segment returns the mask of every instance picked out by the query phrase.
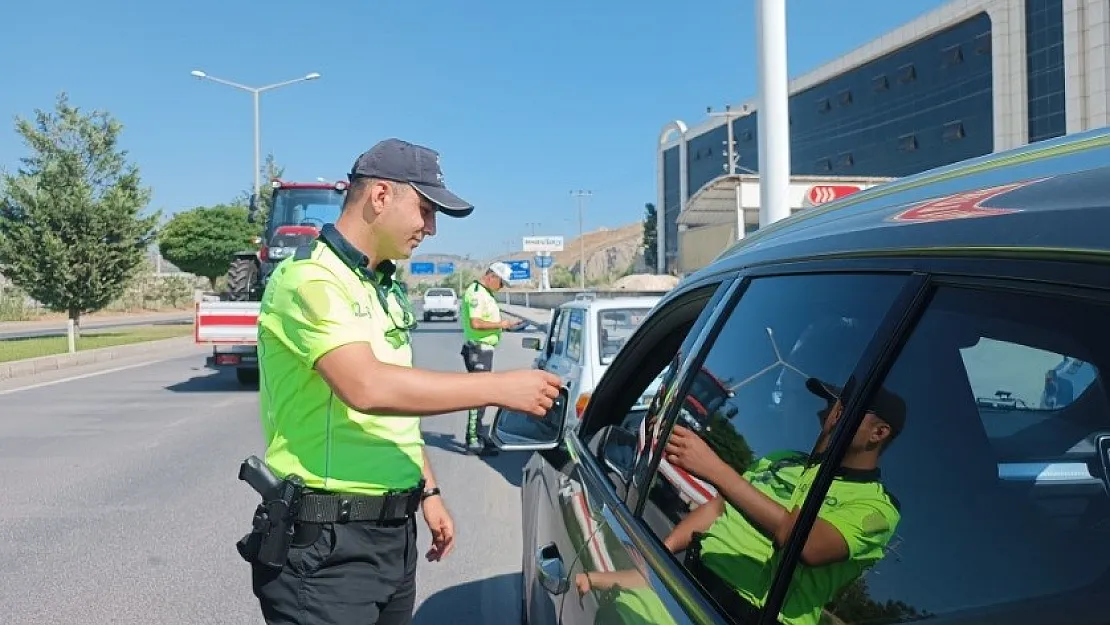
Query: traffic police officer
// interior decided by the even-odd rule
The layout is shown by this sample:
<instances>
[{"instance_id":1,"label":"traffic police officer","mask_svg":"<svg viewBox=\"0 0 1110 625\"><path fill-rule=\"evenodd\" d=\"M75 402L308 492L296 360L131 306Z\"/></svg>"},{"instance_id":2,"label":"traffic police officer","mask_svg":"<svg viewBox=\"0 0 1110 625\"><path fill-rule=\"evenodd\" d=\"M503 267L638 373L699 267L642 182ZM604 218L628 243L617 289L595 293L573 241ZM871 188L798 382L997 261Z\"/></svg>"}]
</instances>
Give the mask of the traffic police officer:
<instances>
[{"instance_id":1,"label":"traffic police officer","mask_svg":"<svg viewBox=\"0 0 1110 625\"><path fill-rule=\"evenodd\" d=\"M501 318L501 312L494 295L508 283L511 277L511 269L504 262L494 262L487 269L483 276L469 285L463 294L460 319L464 336L462 354L467 372L492 372L494 348L499 344L503 330L516 328L519 323ZM469 409L465 439L468 452L486 455L495 452L487 440L480 445L478 429L485 411L484 407Z\"/></svg>"},{"instance_id":2,"label":"traffic police officer","mask_svg":"<svg viewBox=\"0 0 1110 625\"><path fill-rule=\"evenodd\" d=\"M409 332L416 326L414 314L403 293L392 285L393 259L409 258L421 240L436 233L436 211L455 217L466 217L474 208L445 187L436 151L392 138L378 144L355 161L342 211L335 224L325 226L316 241L279 265L266 286L259 319L260 405L266 444L265 463L279 479L302 478L306 490L296 509L292 544L281 569L266 567L240 542L240 554L252 563L253 587L268 625L317 623L397 625L411 622L415 593L416 541L415 510L421 508L433 540L426 559L436 562L453 550L454 528L428 462L417 417L436 415L492 404L538 416L546 414L559 390L559 378L532 369L480 375L413 369Z\"/></svg>"}]
</instances>

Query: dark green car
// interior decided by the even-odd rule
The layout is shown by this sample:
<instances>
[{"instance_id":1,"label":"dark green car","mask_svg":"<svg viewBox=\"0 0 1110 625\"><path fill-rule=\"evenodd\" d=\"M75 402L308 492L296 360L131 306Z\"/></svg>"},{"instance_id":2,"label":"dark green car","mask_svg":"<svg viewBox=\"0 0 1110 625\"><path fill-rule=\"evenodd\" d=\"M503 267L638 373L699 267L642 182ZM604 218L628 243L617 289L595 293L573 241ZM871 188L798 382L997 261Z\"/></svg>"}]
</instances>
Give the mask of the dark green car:
<instances>
[{"instance_id":1,"label":"dark green car","mask_svg":"<svg viewBox=\"0 0 1110 625\"><path fill-rule=\"evenodd\" d=\"M1100 372L1110 365L1110 130L1046 141L894 181L796 215L745 238L668 294L631 336L594 391L578 428L565 427L569 406L560 401L541 423L505 410L497 415L492 438L503 451L534 452L522 475L524 621L535 624L639 623L886 624L920 620L940 624L1110 625L1110 388ZM702 397L707 373L726 391ZM696 411L698 428L682 415Z\"/></svg>"}]
</instances>

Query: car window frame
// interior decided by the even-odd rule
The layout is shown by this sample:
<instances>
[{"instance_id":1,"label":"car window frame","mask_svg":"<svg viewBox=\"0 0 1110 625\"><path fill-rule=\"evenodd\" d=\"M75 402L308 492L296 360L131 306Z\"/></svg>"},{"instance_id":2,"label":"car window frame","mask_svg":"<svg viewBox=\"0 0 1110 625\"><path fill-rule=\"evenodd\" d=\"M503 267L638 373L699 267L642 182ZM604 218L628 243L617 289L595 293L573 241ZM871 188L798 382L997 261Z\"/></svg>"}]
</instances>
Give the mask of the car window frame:
<instances>
[{"instance_id":1,"label":"car window frame","mask_svg":"<svg viewBox=\"0 0 1110 625\"><path fill-rule=\"evenodd\" d=\"M931 275L920 271L838 267L792 267L768 266L739 272L730 298L716 307L722 312L714 311L712 325L707 324L699 337L696 350L683 364L682 375L663 410L660 441L668 438L678 417L679 398L684 397L693 381L694 375L704 362L728 320L733 309L740 303L753 280L803 275L827 275L832 276L880 274L905 276L906 281L885 312L874 336L864 349L844 387L845 402L841 419L831 437L828 451L829 459L817 473L810 493L804 501L794 528L783 547L779 565L772 579L760 618L761 622L773 623L790 588L805 540L811 530L839 462L846 452L854 432L862 421L867 400L877 387L873 372L870 379L859 377L879 368L886 362L888 369L894 360L886 361L892 349L898 351L908 338L927 305ZM625 500L632 512L638 531L646 534L649 542L663 550L662 543L642 518L648 492L659 471L659 458L657 454L648 464L640 481L632 479ZM687 571L675 562L670 554L664 554L664 558L679 568L684 579L692 581ZM728 619L699 588L698 592L716 614ZM878 379L882 380L886 373L882 372Z\"/></svg>"},{"instance_id":2,"label":"car window frame","mask_svg":"<svg viewBox=\"0 0 1110 625\"><path fill-rule=\"evenodd\" d=\"M608 425L616 425L603 402L597 403L591 401L584 413L579 430L568 436L564 448L571 463L577 465L585 487L595 489L602 503L602 512L607 523L616 525L662 581L666 591L697 623L720 622L715 608L681 566L673 560L629 506L627 496L622 497L606 473L600 450L592 451L588 440ZM695 318L683 345L690 341L692 353L699 353L697 347L714 325L713 321L726 313L727 304L738 292L740 282L735 273L730 272L699 280L670 294L658 303L653 311L628 339L622 351L594 391L594 396L602 399L622 388L638 369L638 350L649 350L664 336L674 331L677 325L666 318L672 307L683 306L698 294L712 288L704 306Z\"/></svg>"},{"instance_id":3,"label":"car window frame","mask_svg":"<svg viewBox=\"0 0 1110 625\"><path fill-rule=\"evenodd\" d=\"M568 309L563 309L558 313L551 329L551 337L549 342L550 348L546 356L549 360L558 356L565 356L565 340L560 340L560 332L566 328L566 323L569 313Z\"/></svg>"}]
</instances>

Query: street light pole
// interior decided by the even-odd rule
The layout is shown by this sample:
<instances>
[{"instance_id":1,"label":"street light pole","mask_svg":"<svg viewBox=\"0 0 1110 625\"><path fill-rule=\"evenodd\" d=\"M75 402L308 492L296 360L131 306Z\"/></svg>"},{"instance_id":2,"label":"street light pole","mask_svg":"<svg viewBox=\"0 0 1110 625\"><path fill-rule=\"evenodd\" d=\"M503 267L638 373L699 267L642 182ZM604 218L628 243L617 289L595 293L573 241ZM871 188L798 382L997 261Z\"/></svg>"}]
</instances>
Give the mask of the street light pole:
<instances>
[{"instance_id":1,"label":"street light pole","mask_svg":"<svg viewBox=\"0 0 1110 625\"><path fill-rule=\"evenodd\" d=\"M744 106L741 112L731 112L731 105L726 105L724 113L714 113L711 108L707 106L707 112L710 117L724 117L727 128L727 149L725 154L727 161L724 166L725 174L730 175L736 174L740 170L739 163L739 155L735 147L733 120L749 114L748 107ZM746 228L741 199L741 183L738 177L735 182L735 204L737 241L744 238Z\"/></svg>"},{"instance_id":2,"label":"street light pole","mask_svg":"<svg viewBox=\"0 0 1110 625\"><path fill-rule=\"evenodd\" d=\"M788 109L789 93L787 63L786 19L785 0L755 0L756 43L758 66L758 81L760 196L760 228L790 216L790 209L787 197L790 183L791 152Z\"/></svg>"},{"instance_id":3,"label":"street light pole","mask_svg":"<svg viewBox=\"0 0 1110 625\"><path fill-rule=\"evenodd\" d=\"M580 289L585 290L585 275L586 269L585 264L584 241L583 216L583 203L584 199L592 195L592 192L588 190L579 190L575 191L571 191L571 195L577 197L579 227L580 267Z\"/></svg>"},{"instance_id":4,"label":"street light pole","mask_svg":"<svg viewBox=\"0 0 1110 625\"><path fill-rule=\"evenodd\" d=\"M258 198L260 194L261 143L260 136L260 93L300 82L314 80L320 78L320 74L315 72L297 78L259 87L252 87L231 81L212 76L200 70L192 70L191 75L202 80L209 80L252 93L253 99L254 133L254 197Z\"/></svg>"}]
</instances>

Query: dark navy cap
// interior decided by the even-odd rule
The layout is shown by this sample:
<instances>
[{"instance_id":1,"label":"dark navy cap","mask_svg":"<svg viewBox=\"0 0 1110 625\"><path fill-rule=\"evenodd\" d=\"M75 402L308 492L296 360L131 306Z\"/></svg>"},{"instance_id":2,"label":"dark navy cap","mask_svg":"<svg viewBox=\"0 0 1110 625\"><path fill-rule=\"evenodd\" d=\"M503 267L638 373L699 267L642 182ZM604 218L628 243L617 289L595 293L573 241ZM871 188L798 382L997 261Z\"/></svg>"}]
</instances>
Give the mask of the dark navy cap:
<instances>
[{"instance_id":1,"label":"dark navy cap","mask_svg":"<svg viewBox=\"0 0 1110 625\"><path fill-rule=\"evenodd\" d=\"M439 161L439 155L436 151L398 139L392 138L382 141L358 157L349 175L350 180L360 177L370 177L408 183L422 195L435 204L441 212L452 217L465 217L473 211L473 206L447 189Z\"/></svg>"},{"instance_id":2,"label":"dark navy cap","mask_svg":"<svg viewBox=\"0 0 1110 625\"><path fill-rule=\"evenodd\" d=\"M905 425L906 415L906 406L903 398L881 386L867 409L871 412L890 425L895 436L902 431ZM829 402L833 402L840 399L843 389L815 378L807 378L806 386L809 391Z\"/></svg>"}]
</instances>

